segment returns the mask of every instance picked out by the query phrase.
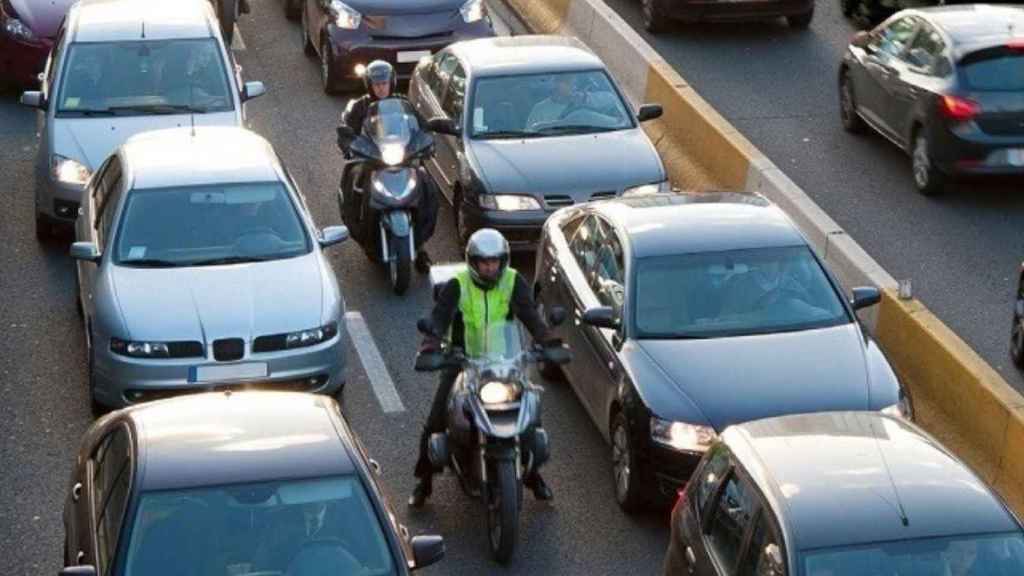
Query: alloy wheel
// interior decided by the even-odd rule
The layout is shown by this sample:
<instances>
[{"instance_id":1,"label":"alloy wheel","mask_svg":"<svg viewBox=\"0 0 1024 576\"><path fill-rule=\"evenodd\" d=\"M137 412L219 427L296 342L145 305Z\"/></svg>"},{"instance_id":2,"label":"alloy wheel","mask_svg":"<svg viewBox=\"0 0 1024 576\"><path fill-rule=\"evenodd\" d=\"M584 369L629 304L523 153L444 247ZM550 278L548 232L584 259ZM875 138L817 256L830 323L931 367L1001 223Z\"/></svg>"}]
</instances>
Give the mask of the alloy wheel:
<instances>
[{"instance_id":1,"label":"alloy wheel","mask_svg":"<svg viewBox=\"0 0 1024 576\"><path fill-rule=\"evenodd\" d=\"M614 430L612 452L614 478L615 476L616 494L620 502L625 501L629 492L632 473L630 465L631 451L626 429L620 425Z\"/></svg>"},{"instance_id":2,"label":"alloy wheel","mask_svg":"<svg viewBox=\"0 0 1024 576\"><path fill-rule=\"evenodd\" d=\"M919 189L927 189L930 184L931 163L928 155L927 142L923 135L918 135L915 140L912 158L913 174L915 182Z\"/></svg>"}]
</instances>

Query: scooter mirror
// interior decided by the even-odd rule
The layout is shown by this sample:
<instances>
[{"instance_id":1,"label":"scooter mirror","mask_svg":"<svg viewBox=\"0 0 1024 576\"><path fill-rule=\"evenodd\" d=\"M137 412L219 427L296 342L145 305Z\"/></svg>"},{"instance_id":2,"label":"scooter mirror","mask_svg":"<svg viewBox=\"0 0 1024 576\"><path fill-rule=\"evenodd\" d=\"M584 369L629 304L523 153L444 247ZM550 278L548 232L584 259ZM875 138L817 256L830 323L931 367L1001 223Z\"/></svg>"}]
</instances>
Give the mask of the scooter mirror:
<instances>
[{"instance_id":1,"label":"scooter mirror","mask_svg":"<svg viewBox=\"0 0 1024 576\"><path fill-rule=\"evenodd\" d=\"M567 318L567 312L565 308L561 306L552 306L548 313L548 321L551 326L558 326L564 323Z\"/></svg>"}]
</instances>

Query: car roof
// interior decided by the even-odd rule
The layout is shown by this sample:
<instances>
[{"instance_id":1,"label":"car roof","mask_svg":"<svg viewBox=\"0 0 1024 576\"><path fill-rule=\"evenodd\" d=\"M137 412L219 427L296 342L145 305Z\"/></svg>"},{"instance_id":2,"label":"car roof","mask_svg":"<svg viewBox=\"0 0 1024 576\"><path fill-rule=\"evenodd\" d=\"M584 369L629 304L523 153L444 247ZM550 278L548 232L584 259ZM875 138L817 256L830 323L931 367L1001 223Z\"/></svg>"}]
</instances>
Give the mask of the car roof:
<instances>
[{"instance_id":1,"label":"car roof","mask_svg":"<svg viewBox=\"0 0 1024 576\"><path fill-rule=\"evenodd\" d=\"M787 416L744 423L726 430L722 437L762 488L772 494L788 526L790 545L802 550L907 539L1021 530L1020 526L993 492L962 463L927 435L901 419L874 412L831 412Z\"/></svg>"},{"instance_id":2,"label":"car roof","mask_svg":"<svg viewBox=\"0 0 1024 576\"><path fill-rule=\"evenodd\" d=\"M930 22L941 28L955 45L959 53L973 48L1002 44L1012 39L1024 38L1024 10L1021 6L980 4L962 4L921 8L913 11L921 14Z\"/></svg>"},{"instance_id":3,"label":"car roof","mask_svg":"<svg viewBox=\"0 0 1024 576\"><path fill-rule=\"evenodd\" d=\"M137 430L139 449L140 490L149 491L253 482L347 475L355 473L355 466L345 445L352 440L333 422L329 400L319 395L282 392L221 392L190 395L148 403L129 409L129 416Z\"/></svg>"},{"instance_id":4,"label":"car roof","mask_svg":"<svg viewBox=\"0 0 1024 576\"><path fill-rule=\"evenodd\" d=\"M213 22L215 17L208 0L81 0L69 11L69 20L72 24L72 42L101 42L155 40L190 38L209 38L214 36Z\"/></svg>"},{"instance_id":5,"label":"car roof","mask_svg":"<svg viewBox=\"0 0 1024 576\"><path fill-rule=\"evenodd\" d=\"M617 224L628 235L634 256L640 258L655 256L746 249L806 245L805 239L782 211L762 197L755 194L724 192L684 192L671 194L661 193L639 194L598 201L587 204Z\"/></svg>"},{"instance_id":6,"label":"car roof","mask_svg":"<svg viewBox=\"0 0 1024 576\"><path fill-rule=\"evenodd\" d=\"M193 128L175 128L141 133L128 139L121 147L121 153L133 175L132 189L140 189L233 183L278 181L278 159L270 143L254 132L239 127L197 127Z\"/></svg>"},{"instance_id":7,"label":"car roof","mask_svg":"<svg viewBox=\"0 0 1024 576\"><path fill-rule=\"evenodd\" d=\"M547 35L523 35L521 36L495 37L461 42L451 45L450 50L464 62L473 76L491 76L542 73L581 70L605 69L604 63L576 38Z\"/></svg>"}]
</instances>

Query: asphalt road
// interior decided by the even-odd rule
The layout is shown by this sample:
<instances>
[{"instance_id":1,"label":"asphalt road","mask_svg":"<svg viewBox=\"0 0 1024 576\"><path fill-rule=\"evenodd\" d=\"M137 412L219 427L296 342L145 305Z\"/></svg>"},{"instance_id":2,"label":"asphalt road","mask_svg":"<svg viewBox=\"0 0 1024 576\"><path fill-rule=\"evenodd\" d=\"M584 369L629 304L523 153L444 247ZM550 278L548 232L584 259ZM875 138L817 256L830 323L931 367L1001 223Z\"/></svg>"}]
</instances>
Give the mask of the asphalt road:
<instances>
[{"instance_id":1,"label":"asphalt road","mask_svg":"<svg viewBox=\"0 0 1024 576\"><path fill-rule=\"evenodd\" d=\"M1019 390L1024 391L1024 380L1008 358L1008 337L1017 270L1024 255L1024 201L1019 183L967 183L958 191L933 199L923 197L914 191L908 157L878 135L856 136L843 132L838 118L837 65L856 26L840 14L837 0L819 0L810 30L790 30L782 19L752 24L679 24L666 33L654 37L642 29L638 0L606 0L708 101L790 177L897 279L910 278L916 295Z\"/></svg>"},{"instance_id":2,"label":"asphalt road","mask_svg":"<svg viewBox=\"0 0 1024 576\"><path fill-rule=\"evenodd\" d=\"M426 280L419 277L405 297L392 296L383 270L369 264L357 245L350 243L332 249L331 262L342 283L349 310L363 315L406 411L384 414L355 350L349 345L348 383L343 398L344 412L372 456L383 465L383 483L392 502L413 533L440 533L447 539L448 556L426 574L652 574L658 571L668 539L666 513L627 518L615 505L610 480L610 451L567 386L549 383L545 397L545 422L551 436L553 456L544 473L556 496L552 503L538 503L525 497L518 556L504 569L488 559L483 510L460 492L451 476L437 480L433 501L424 509L411 514L403 504L413 485L412 471L420 428L426 416L435 384L431 376L412 372L416 342L415 319L427 310L431 300ZM39 245L34 238L32 161L36 139L34 113L17 105L15 93L0 94L0 187L4 200L0 218L0 352L0 535L0 575L54 575L60 568L63 533L61 514L67 479L80 437L91 421L86 390L84 336L73 305L73 273L66 245ZM297 24L285 21L279 0L254 0L254 11L240 23L247 48L238 54L246 78L265 81L269 93L247 105L251 127L269 139L283 157L306 196L318 226L341 223L334 194L341 166L332 131L346 99L322 94L315 63L302 54ZM458 259L450 214L445 208L431 247L436 260ZM528 271L530 262L516 262Z\"/></svg>"}]
</instances>

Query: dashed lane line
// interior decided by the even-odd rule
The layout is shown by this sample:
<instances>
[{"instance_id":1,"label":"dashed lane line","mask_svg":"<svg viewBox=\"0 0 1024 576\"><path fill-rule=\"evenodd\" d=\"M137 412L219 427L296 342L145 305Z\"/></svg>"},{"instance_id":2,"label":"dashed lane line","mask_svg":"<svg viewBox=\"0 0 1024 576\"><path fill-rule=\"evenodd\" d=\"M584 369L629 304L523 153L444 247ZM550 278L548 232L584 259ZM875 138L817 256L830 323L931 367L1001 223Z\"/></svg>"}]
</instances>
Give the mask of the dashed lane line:
<instances>
[{"instance_id":1,"label":"dashed lane line","mask_svg":"<svg viewBox=\"0 0 1024 576\"><path fill-rule=\"evenodd\" d=\"M351 311L345 313L345 320L348 331L375 394L382 409L386 413L395 413L404 412L405 408L397 391L365 320L359 312Z\"/></svg>"}]
</instances>

